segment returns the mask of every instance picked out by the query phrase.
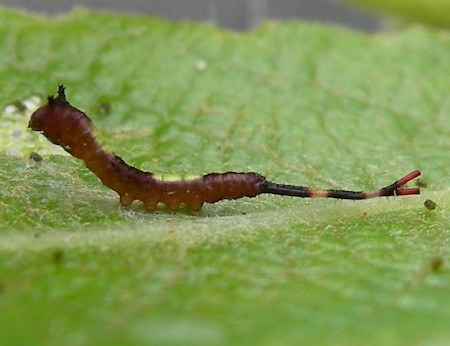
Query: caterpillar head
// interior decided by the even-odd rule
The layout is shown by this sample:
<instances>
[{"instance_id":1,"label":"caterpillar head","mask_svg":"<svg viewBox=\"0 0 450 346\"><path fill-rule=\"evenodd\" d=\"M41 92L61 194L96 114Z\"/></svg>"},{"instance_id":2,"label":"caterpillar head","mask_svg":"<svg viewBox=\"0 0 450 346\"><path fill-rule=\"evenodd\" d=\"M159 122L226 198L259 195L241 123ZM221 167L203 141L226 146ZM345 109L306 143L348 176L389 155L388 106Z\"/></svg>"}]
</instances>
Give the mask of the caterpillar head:
<instances>
[{"instance_id":1,"label":"caterpillar head","mask_svg":"<svg viewBox=\"0 0 450 346\"><path fill-rule=\"evenodd\" d=\"M91 121L84 113L70 105L65 96L65 87L61 84L58 89L58 93L57 97L49 96L47 104L37 109L32 115L28 127L35 131L42 132L44 136L48 138L53 143L61 146L69 152L74 140L81 137L92 130L92 125Z\"/></svg>"}]
</instances>

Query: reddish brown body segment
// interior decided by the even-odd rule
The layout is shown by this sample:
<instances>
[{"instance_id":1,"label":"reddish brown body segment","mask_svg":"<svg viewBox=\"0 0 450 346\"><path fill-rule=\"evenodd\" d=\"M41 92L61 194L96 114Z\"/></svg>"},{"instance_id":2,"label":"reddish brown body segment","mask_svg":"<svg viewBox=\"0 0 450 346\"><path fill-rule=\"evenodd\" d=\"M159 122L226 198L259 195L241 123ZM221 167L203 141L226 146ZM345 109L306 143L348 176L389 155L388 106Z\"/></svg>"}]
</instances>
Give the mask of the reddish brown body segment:
<instances>
[{"instance_id":1,"label":"reddish brown body segment","mask_svg":"<svg viewBox=\"0 0 450 346\"><path fill-rule=\"evenodd\" d=\"M89 117L84 113L70 105L65 96L65 90L63 86L59 86L57 98L50 96L47 104L36 110L31 117L29 126L32 130L41 132L53 143L61 146L72 155L84 161L86 165L105 185L118 193L122 205L129 206L135 200L141 200L147 210L152 211L157 207L158 203L163 203L172 211L178 210L180 204L185 204L189 209L196 211L200 210L205 202L212 203L225 199L237 199L243 197L254 197L262 193L266 193L299 197L323 197L345 199L364 199L385 196L395 196L416 194L420 193L418 188L402 188L406 183L420 175L420 171L415 171L384 188L370 192L338 190L318 190L300 186L277 184L269 182L262 176L256 173L239 173L235 172L219 173L212 173L189 180L166 181L157 179L153 173L144 172L127 164L119 157L105 151L97 141L93 133L93 126Z\"/></svg>"}]
</instances>

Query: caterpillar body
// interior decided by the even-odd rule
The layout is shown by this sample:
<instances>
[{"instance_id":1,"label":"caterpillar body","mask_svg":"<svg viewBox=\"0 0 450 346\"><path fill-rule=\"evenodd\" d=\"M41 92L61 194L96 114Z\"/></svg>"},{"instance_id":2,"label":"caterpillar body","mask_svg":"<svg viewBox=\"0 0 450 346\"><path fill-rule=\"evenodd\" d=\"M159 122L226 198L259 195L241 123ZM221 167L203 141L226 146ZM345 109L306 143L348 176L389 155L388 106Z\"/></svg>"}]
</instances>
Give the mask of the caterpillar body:
<instances>
[{"instance_id":1,"label":"caterpillar body","mask_svg":"<svg viewBox=\"0 0 450 346\"><path fill-rule=\"evenodd\" d=\"M84 161L87 168L93 172L101 181L106 186L117 192L120 197L120 203L124 206L130 206L135 199L142 202L147 211L154 211L159 203L165 204L170 211L177 211L182 203L193 211L199 211L205 203L213 203L225 199L236 199L244 197L254 197L262 193L307 198L319 197L358 200L386 196L399 196L419 194L420 190L416 188L405 188L404 185L421 174L418 170L412 172L388 186L374 191L323 190L300 186L272 183L260 174L251 172L247 173L241 172L211 173L205 175L176 180L159 177L152 173L142 171L129 165L120 158L112 153L105 151L95 138L91 119L83 112L75 108L67 101L64 86L60 84L57 97L49 96L47 104L39 108L32 115L28 126L33 130L40 132L51 142L62 147L73 156Z\"/></svg>"}]
</instances>

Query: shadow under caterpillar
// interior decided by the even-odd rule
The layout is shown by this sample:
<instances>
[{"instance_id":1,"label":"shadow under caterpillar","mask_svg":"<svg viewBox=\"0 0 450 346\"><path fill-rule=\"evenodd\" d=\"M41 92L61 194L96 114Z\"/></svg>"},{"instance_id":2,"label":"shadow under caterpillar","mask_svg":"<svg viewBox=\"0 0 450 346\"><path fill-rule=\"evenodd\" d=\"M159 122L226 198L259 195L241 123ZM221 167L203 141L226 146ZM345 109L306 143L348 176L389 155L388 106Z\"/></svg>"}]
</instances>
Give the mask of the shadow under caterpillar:
<instances>
[{"instance_id":1,"label":"shadow under caterpillar","mask_svg":"<svg viewBox=\"0 0 450 346\"><path fill-rule=\"evenodd\" d=\"M219 173L212 173L201 176L177 180L158 178L155 174L142 171L129 165L119 157L103 149L94 136L92 122L86 114L70 105L66 98L64 86L60 84L57 97L49 96L47 104L39 108L32 115L28 126L33 130L41 132L49 141L64 148L71 155L84 161L88 169L92 171L105 185L118 193L120 197L120 203L124 206L130 206L134 200L142 201L147 211L154 211L159 203L163 203L172 211L176 211L182 203L193 211L199 211L205 203L213 203L225 199L236 199L244 197L254 197L262 193L307 198L317 197L359 200L385 196L401 196L419 194L420 190L416 188L405 188L404 185L421 174L418 170L412 172L388 186L374 191L357 191L312 189L308 187L280 184L270 182L263 176L254 172L244 173L233 172Z\"/></svg>"}]
</instances>

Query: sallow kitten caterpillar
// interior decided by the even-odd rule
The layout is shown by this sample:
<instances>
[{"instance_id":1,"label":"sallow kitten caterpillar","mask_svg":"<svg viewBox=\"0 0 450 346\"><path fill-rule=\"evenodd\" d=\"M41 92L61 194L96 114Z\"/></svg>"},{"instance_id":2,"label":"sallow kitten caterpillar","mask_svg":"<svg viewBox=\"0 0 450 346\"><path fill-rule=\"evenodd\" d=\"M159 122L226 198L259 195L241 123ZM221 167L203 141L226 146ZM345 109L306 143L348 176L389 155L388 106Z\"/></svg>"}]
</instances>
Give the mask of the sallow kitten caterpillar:
<instances>
[{"instance_id":1,"label":"sallow kitten caterpillar","mask_svg":"<svg viewBox=\"0 0 450 346\"><path fill-rule=\"evenodd\" d=\"M172 212L178 210L180 204L184 204L193 211L199 211L205 203L213 203L225 199L236 199L244 197L254 197L262 193L307 198L319 197L358 200L386 196L401 196L419 194L420 190L416 188L405 188L404 185L421 174L418 170L412 172L388 186L374 191L323 190L300 186L273 183L266 180L264 176L252 172L246 173L240 172L212 173L201 176L195 176L175 179L167 176L158 176L152 173L142 171L129 165L119 157L103 149L94 136L92 122L86 114L70 105L66 98L64 86L60 85L57 97L50 96L46 105L42 106L32 114L29 125L32 130L40 132L53 143L62 147L73 156L84 161L88 169L92 171L105 185L118 193L120 197L120 203L124 206L129 206L135 200L142 201L147 211L154 211L159 203L166 205Z\"/></svg>"}]
</instances>

